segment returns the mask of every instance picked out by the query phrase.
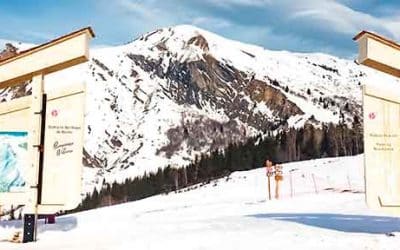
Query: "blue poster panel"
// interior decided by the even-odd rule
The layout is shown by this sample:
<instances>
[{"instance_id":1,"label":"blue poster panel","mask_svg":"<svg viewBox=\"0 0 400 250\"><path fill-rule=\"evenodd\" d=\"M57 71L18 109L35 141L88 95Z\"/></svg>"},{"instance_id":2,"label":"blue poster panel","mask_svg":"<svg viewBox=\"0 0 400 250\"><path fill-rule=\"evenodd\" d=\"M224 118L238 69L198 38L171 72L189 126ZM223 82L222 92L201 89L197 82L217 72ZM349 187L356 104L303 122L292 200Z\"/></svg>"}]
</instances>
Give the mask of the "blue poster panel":
<instances>
[{"instance_id":1,"label":"blue poster panel","mask_svg":"<svg viewBox=\"0 0 400 250\"><path fill-rule=\"evenodd\" d=\"M23 175L23 168L27 163L27 153L28 132L14 132L0 131L0 192L7 192L20 191L25 185L25 181Z\"/></svg>"}]
</instances>

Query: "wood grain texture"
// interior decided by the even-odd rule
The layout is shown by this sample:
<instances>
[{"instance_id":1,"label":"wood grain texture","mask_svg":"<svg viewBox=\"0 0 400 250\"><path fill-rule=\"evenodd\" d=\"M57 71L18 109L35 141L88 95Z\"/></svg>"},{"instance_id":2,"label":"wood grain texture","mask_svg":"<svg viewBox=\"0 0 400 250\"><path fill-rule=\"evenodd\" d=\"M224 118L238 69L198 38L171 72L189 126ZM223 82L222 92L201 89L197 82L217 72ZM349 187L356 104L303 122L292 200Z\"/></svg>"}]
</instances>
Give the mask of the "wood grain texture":
<instances>
[{"instance_id":1,"label":"wood grain texture","mask_svg":"<svg viewBox=\"0 0 400 250\"><path fill-rule=\"evenodd\" d=\"M75 32L40 46L36 47L3 61L0 61L0 88L3 88L20 84L26 81L31 80L34 75L41 74L48 74L85 62L89 59L89 40L93 37L93 33L88 29L84 29L78 32Z\"/></svg>"}]
</instances>

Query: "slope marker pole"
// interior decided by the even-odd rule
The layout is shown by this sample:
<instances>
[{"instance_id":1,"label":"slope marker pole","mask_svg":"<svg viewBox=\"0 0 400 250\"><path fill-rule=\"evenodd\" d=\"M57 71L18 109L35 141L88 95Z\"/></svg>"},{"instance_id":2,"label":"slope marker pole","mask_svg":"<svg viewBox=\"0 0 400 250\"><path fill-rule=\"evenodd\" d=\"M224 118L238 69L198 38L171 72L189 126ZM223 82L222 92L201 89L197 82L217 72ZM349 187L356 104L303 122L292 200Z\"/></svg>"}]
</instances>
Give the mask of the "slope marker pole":
<instances>
[{"instance_id":1,"label":"slope marker pole","mask_svg":"<svg viewBox=\"0 0 400 250\"><path fill-rule=\"evenodd\" d=\"M271 194L271 187L270 182L271 184L270 177L269 175L268 178L268 196L270 201L272 199Z\"/></svg>"},{"instance_id":2,"label":"slope marker pole","mask_svg":"<svg viewBox=\"0 0 400 250\"><path fill-rule=\"evenodd\" d=\"M315 191L316 194L318 194L318 190L317 187L314 173L313 172L312 177Z\"/></svg>"}]
</instances>

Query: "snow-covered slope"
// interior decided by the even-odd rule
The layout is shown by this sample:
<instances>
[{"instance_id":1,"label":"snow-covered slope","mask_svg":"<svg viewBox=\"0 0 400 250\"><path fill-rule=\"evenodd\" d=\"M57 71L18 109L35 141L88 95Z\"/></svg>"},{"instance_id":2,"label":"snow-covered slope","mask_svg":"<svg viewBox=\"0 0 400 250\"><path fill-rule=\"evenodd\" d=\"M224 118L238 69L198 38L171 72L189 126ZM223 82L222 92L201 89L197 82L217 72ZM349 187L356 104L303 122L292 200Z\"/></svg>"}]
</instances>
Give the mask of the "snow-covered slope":
<instances>
[{"instance_id":1,"label":"snow-covered slope","mask_svg":"<svg viewBox=\"0 0 400 250\"><path fill-rule=\"evenodd\" d=\"M225 147L232 142L244 141L248 137L264 130L288 127L302 127L306 122L318 126L323 122L337 123L342 120L350 125L355 116L361 119L361 83L370 83L391 86L399 82L389 76L369 70L350 61L323 54L300 54L283 51L271 51L263 48L226 39L210 32L188 25L155 30L125 45L91 50L91 62L48 77L46 87L52 88L78 81L86 81L88 90L86 119L85 170L85 187L89 190L95 185L101 185L104 178L108 181L122 181L127 178L171 164L181 166L190 162L198 154ZM3 93L3 101L12 98Z\"/></svg>"},{"instance_id":2,"label":"snow-covered slope","mask_svg":"<svg viewBox=\"0 0 400 250\"><path fill-rule=\"evenodd\" d=\"M362 155L354 157L334 158L285 164L283 168L285 177L282 183L282 195L280 200L266 200L267 188L265 169L260 169L233 173L230 177L217 180L193 190L184 190L180 193L157 196L135 202L83 212L58 218L56 225L40 225L38 242L21 246L17 244L0 243L0 249L86 249L211 249L387 249L397 249L400 242L400 219L391 216L377 213L367 209L364 202L363 185L363 172ZM6 239L21 226L19 222L2 222L0 229L0 239ZM295 192L291 198L290 185L290 172ZM314 175L316 186L312 180Z\"/></svg>"}]
</instances>

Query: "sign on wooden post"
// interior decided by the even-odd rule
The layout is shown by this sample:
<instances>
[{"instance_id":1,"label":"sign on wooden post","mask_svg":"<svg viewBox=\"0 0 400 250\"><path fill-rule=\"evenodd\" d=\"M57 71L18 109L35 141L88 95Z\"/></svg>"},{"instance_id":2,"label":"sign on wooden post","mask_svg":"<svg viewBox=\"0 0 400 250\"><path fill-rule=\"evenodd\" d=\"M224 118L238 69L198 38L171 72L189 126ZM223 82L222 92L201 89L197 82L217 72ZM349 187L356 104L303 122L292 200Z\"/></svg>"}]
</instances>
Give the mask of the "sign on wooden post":
<instances>
[{"instance_id":1,"label":"sign on wooden post","mask_svg":"<svg viewBox=\"0 0 400 250\"><path fill-rule=\"evenodd\" d=\"M273 164L271 161L267 160L265 162L266 172L268 183L267 182L268 188L268 197L270 201L272 199L271 192L271 180L270 180L274 173Z\"/></svg>"},{"instance_id":2,"label":"sign on wooden post","mask_svg":"<svg viewBox=\"0 0 400 250\"><path fill-rule=\"evenodd\" d=\"M47 74L64 69L89 60L89 40L94 37L93 31L88 27L26 51L0 62L0 89L20 84L31 79L32 95L1 104L0 111L0 205L23 204L25 213L24 242L28 242L36 239L36 224L37 214L52 214L61 210L69 210L75 208L80 202L82 171L85 89L83 84L71 83L67 89L58 89L52 92L48 91L44 88L44 79Z\"/></svg>"},{"instance_id":3,"label":"sign on wooden post","mask_svg":"<svg viewBox=\"0 0 400 250\"><path fill-rule=\"evenodd\" d=\"M283 181L283 169L282 165L276 165L274 166L275 170L275 198L278 199L279 199L280 187L280 182Z\"/></svg>"},{"instance_id":4,"label":"sign on wooden post","mask_svg":"<svg viewBox=\"0 0 400 250\"><path fill-rule=\"evenodd\" d=\"M364 153L365 181L366 201L369 207L400 215L400 95L396 95L391 91L364 85L363 90L364 132ZM400 45L383 37L367 31L363 31L354 38L359 44L359 63L366 65L375 69L392 75L396 77L400 77Z\"/></svg>"}]
</instances>

